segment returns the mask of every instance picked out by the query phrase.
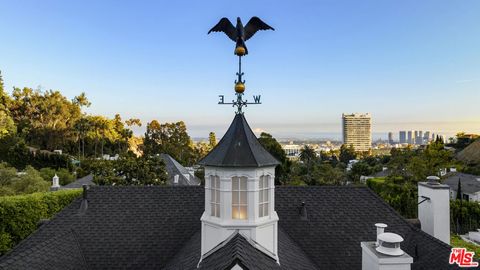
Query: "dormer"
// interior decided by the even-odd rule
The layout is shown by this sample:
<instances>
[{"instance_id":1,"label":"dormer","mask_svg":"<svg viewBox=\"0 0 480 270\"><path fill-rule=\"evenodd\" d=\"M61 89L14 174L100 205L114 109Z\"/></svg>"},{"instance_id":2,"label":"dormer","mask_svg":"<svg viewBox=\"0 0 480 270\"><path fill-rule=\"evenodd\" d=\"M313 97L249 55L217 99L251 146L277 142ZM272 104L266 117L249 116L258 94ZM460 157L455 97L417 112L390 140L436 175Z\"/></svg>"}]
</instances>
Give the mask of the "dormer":
<instances>
[{"instance_id":1,"label":"dormer","mask_svg":"<svg viewBox=\"0 0 480 270\"><path fill-rule=\"evenodd\" d=\"M263 148L250 128L243 114L238 113L224 136L213 150L203 159L198 164L205 166L205 210L202 216L202 257L237 231L256 245L258 249L277 260L277 226L278 216L274 208L274 190L275 166L280 163L267 151Z\"/></svg>"}]
</instances>

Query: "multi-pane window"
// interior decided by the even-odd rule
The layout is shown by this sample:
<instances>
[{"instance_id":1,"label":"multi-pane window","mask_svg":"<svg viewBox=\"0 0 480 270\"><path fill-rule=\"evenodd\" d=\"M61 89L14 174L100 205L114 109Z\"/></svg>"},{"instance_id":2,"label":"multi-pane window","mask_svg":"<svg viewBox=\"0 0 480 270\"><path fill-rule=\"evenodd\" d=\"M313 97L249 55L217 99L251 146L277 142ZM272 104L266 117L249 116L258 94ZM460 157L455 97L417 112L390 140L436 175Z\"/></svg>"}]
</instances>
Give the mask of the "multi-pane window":
<instances>
[{"instance_id":1,"label":"multi-pane window","mask_svg":"<svg viewBox=\"0 0 480 270\"><path fill-rule=\"evenodd\" d=\"M232 180L232 219L247 219L247 177L233 177Z\"/></svg>"},{"instance_id":2,"label":"multi-pane window","mask_svg":"<svg viewBox=\"0 0 480 270\"><path fill-rule=\"evenodd\" d=\"M218 176L210 176L210 186L211 196L210 200L211 208L211 216L220 217L220 180Z\"/></svg>"},{"instance_id":3,"label":"multi-pane window","mask_svg":"<svg viewBox=\"0 0 480 270\"><path fill-rule=\"evenodd\" d=\"M270 177L268 176L261 176L259 182L259 217L269 216L269 197Z\"/></svg>"}]
</instances>

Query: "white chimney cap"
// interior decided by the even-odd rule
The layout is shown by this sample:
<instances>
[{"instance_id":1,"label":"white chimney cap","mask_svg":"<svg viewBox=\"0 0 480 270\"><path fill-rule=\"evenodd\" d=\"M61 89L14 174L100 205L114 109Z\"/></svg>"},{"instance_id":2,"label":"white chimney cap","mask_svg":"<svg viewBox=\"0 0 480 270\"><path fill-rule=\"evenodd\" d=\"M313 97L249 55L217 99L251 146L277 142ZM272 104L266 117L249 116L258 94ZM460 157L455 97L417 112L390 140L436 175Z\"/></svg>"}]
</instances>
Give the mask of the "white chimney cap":
<instances>
[{"instance_id":1,"label":"white chimney cap","mask_svg":"<svg viewBox=\"0 0 480 270\"><path fill-rule=\"evenodd\" d=\"M386 233L380 234L378 237L381 241L389 243L399 243L404 241L404 239L399 235L394 233L390 233L388 232Z\"/></svg>"},{"instance_id":2,"label":"white chimney cap","mask_svg":"<svg viewBox=\"0 0 480 270\"><path fill-rule=\"evenodd\" d=\"M400 243L404 240L400 235L393 233L383 233L379 235L378 234L378 239L379 243L378 248L377 246L376 251L382 254L392 256L400 256L404 254L404 252L400 247Z\"/></svg>"},{"instance_id":3,"label":"white chimney cap","mask_svg":"<svg viewBox=\"0 0 480 270\"><path fill-rule=\"evenodd\" d=\"M376 223L375 226L379 228L384 228L388 227L388 225L383 223Z\"/></svg>"},{"instance_id":4,"label":"white chimney cap","mask_svg":"<svg viewBox=\"0 0 480 270\"><path fill-rule=\"evenodd\" d=\"M437 176L429 176L428 175L427 180L432 181L437 181L441 179Z\"/></svg>"}]
</instances>

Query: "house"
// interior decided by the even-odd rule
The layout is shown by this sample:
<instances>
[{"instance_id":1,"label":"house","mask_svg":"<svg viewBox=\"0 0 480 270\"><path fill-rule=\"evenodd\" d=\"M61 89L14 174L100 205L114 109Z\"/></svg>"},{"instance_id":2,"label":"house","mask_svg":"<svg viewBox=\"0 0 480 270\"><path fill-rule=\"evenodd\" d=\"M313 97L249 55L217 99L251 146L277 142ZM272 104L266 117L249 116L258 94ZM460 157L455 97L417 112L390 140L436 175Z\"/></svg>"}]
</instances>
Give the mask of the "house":
<instances>
[{"instance_id":1,"label":"house","mask_svg":"<svg viewBox=\"0 0 480 270\"><path fill-rule=\"evenodd\" d=\"M81 189L84 185L91 186L96 185L93 180L93 176L94 175L90 174L81 178L79 178L72 182L66 185L62 186L60 184L60 179L55 173L55 175L52 179L52 185L50 189L51 191L55 191L65 189Z\"/></svg>"},{"instance_id":2,"label":"house","mask_svg":"<svg viewBox=\"0 0 480 270\"><path fill-rule=\"evenodd\" d=\"M433 181L419 183L419 217L422 229L416 227L403 218L368 188L353 186L274 186L275 166L279 163L259 143L242 113L238 113L224 136L216 147L200 162L205 168L205 186L84 186L84 194L8 253L0 258L0 269L210 269L251 269L363 269L460 269L454 265L450 265L448 187Z\"/></svg>"},{"instance_id":3,"label":"house","mask_svg":"<svg viewBox=\"0 0 480 270\"><path fill-rule=\"evenodd\" d=\"M91 186L96 185L93 181L93 176L94 175L90 174L89 175L79 178L72 182L66 185L60 187L60 189L79 189L83 187L84 185L88 185Z\"/></svg>"},{"instance_id":4,"label":"house","mask_svg":"<svg viewBox=\"0 0 480 270\"><path fill-rule=\"evenodd\" d=\"M462 198L465 199L463 200L480 202L480 176L462 173L458 172L453 172L455 173L450 173L444 181L444 183L450 187L450 198L453 200L457 198L458 184L459 180L461 183Z\"/></svg>"},{"instance_id":5,"label":"house","mask_svg":"<svg viewBox=\"0 0 480 270\"><path fill-rule=\"evenodd\" d=\"M192 173L184 167L168 154L160 154L160 156L164 162L168 177L167 182L168 185L200 185L201 181Z\"/></svg>"}]
</instances>

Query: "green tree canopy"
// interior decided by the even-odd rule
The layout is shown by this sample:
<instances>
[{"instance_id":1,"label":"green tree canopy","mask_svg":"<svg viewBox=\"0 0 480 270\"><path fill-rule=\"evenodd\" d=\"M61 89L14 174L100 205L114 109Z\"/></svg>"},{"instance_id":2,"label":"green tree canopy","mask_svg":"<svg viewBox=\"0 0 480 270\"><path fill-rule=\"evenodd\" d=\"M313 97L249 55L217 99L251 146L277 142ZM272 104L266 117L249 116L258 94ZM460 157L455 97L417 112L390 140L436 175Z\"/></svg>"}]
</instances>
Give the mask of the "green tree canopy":
<instances>
[{"instance_id":1,"label":"green tree canopy","mask_svg":"<svg viewBox=\"0 0 480 270\"><path fill-rule=\"evenodd\" d=\"M153 156L158 154L165 153L170 155L179 162L184 165L191 165L194 163L195 159L193 142L187 132L186 124L182 121L174 123L170 123L160 124L158 121L154 120L147 124L147 129L145 135L143 147L144 147L143 151L145 155Z\"/></svg>"},{"instance_id":2,"label":"green tree canopy","mask_svg":"<svg viewBox=\"0 0 480 270\"><path fill-rule=\"evenodd\" d=\"M262 132L258 140L263 147L274 157L282 164L275 168L275 180L276 184L284 184L289 181L289 175L291 163L288 159L285 152L281 146L275 138L270 134Z\"/></svg>"},{"instance_id":3,"label":"green tree canopy","mask_svg":"<svg viewBox=\"0 0 480 270\"><path fill-rule=\"evenodd\" d=\"M216 146L217 142L216 138L216 134L214 132L210 132L209 135L209 144L210 148L212 148Z\"/></svg>"},{"instance_id":4,"label":"green tree canopy","mask_svg":"<svg viewBox=\"0 0 480 270\"><path fill-rule=\"evenodd\" d=\"M340 153L339 157L340 161L346 164L351 160L353 160L357 158L357 153L356 153L354 148L353 145L345 146L347 145L343 144L340 149Z\"/></svg>"}]
</instances>

